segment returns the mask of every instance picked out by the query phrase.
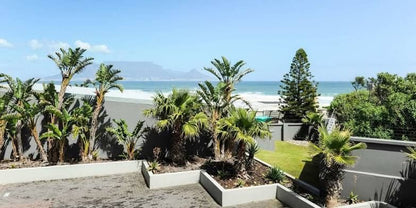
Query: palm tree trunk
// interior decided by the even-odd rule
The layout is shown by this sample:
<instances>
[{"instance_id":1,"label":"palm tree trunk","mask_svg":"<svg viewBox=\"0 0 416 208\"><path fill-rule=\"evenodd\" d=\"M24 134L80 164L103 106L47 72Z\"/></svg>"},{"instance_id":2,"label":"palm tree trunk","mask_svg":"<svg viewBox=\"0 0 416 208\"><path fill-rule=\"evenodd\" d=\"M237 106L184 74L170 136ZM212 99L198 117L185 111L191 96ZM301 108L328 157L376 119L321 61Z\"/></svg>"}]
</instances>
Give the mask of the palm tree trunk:
<instances>
[{"instance_id":1,"label":"palm tree trunk","mask_svg":"<svg viewBox=\"0 0 416 208\"><path fill-rule=\"evenodd\" d=\"M96 107L94 110L92 119L91 123L89 145L89 149L88 154L90 158L91 158L93 150L94 144L96 138L96 134L98 127L98 117L102 107L103 95L101 97L101 94L98 94L97 97Z\"/></svg>"},{"instance_id":2,"label":"palm tree trunk","mask_svg":"<svg viewBox=\"0 0 416 208\"><path fill-rule=\"evenodd\" d=\"M241 141L240 142L238 147L237 162L237 169L240 173L244 171L245 154L246 144L245 142Z\"/></svg>"},{"instance_id":3,"label":"palm tree trunk","mask_svg":"<svg viewBox=\"0 0 416 208\"><path fill-rule=\"evenodd\" d=\"M48 162L47 154L46 153L43 147L41 141L40 143L39 135L37 131L36 126L35 126L31 128L31 132L37 145L38 146L41 157L44 162Z\"/></svg>"},{"instance_id":4,"label":"palm tree trunk","mask_svg":"<svg viewBox=\"0 0 416 208\"><path fill-rule=\"evenodd\" d=\"M2 151L5 140L4 141L4 136L7 123L7 121L5 120L0 120L0 160L3 159L3 151Z\"/></svg>"},{"instance_id":5,"label":"palm tree trunk","mask_svg":"<svg viewBox=\"0 0 416 208\"><path fill-rule=\"evenodd\" d=\"M179 165L183 165L185 164L186 156L186 151L185 147L183 143L183 140L179 132L179 128L177 127L173 134L172 143L171 155L170 155L173 162Z\"/></svg>"},{"instance_id":6,"label":"palm tree trunk","mask_svg":"<svg viewBox=\"0 0 416 208\"><path fill-rule=\"evenodd\" d=\"M65 156L65 151L64 153L65 147L64 149L65 145L65 139L61 139L59 142L59 160L62 164L64 162Z\"/></svg>"},{"instance_id":7,"label":"palm tree trunk","mask_svg":"<svg viewBox=\"0 0 416 208\"><path fill-rule=\"evenodd\" d=\"M13 159L16 159L18 157L16 143L16 137L12 137L11 139L12 147L12 151Z\"/></svg>"},{"instance_id":8,"label":"palm tree trunk","mask_svg":"<svg viewBox=\"0 0 416 208\"><path fill-rule=\"evenodd\" d=\"M63 105L64 98L66 91L67 87L69 84L69 79L67 78L63 78L61 84L60 90L58 94L58 108L60 111ZM55 120L54 118L53 120Z\"/></svg>"},{"instance_id":9,"label":"palm tree trunk","mask_svg":"<svg viewBox=\"0 0 416 208\"><path fill-rule=\"evenodd\" d=\"M17 148L18 152L19 160L22 160L23 158L23 150L22 133L22 121L20 120L19 119L16 125L17 133L16 139L17 141Z\"/></svg>"},{"instance_id":10,"label":"palm tree trunk","mask_svg":"<svg viewBox=\"0 0 416 208\"><path fill-rule=\"evenodd\" d=\"M214 145L214 154L215 160L219 160L221 156L220 147L220 141L219 141L216 129L216 123L218 119L218 112L214 110L213 112L211 124L212 133Z\"/></svg>"}]
</instances>

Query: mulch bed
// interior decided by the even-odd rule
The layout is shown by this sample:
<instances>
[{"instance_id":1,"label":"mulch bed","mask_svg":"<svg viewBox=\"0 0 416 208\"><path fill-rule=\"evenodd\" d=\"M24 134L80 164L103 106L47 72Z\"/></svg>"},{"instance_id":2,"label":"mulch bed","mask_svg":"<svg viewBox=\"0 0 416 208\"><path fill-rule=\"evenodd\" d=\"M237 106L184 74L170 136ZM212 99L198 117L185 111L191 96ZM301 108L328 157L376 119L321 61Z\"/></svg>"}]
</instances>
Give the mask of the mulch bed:
<instances>
[{"instance_id":1,"label":"mulch bed","mask_svg":"<svg viewBox=\"0 0 416 208\"><path fill-rule=\"evenodd\" d=\"M244 174L238 174L236 173L232 163L228 162L218 161L220 162L212 161L201 167L206 170L208 174L209 174L223 187L227 189L235 188L240 187L245 187L261 185L270 184L275 183L265 177L269 169L270 168L256 161L254 163L252 170Z\"/></svg>"},{"instance_id":2,"label":"mulch bed","mask_svg":"<svg viewBox=\"0 0 416 208\"><path fill-rule=\"evenodd\" d=\"M67 162L54 164L49 163L45 163L41 161L37 160L35 161L25 159L27 160L17 161L6 160L4 161L0 161L0 170L7 169L27 168L39 167L43 167L61 165L67 165L82 164L97 163L110 162L114 160L102 160L104 159L88 161L84 162L80 161L75 163L71 163Z\"/></svg>"},{"instance_id":3,"label":"mulch bed","mask_svg":"<svg viewBox=\"0 0 416 208\"><path fill-rule=\"evenodd\" d=\"M202 165L205 163L207 159L199 157L194 157L186 162L186 165L182 166L178 166L174 164L169 162L163 161L160 164L160 169L156 171L151 171L155 174L170 173L187 171L196 170L200 170Z\"/></svg>"}]
</instances>

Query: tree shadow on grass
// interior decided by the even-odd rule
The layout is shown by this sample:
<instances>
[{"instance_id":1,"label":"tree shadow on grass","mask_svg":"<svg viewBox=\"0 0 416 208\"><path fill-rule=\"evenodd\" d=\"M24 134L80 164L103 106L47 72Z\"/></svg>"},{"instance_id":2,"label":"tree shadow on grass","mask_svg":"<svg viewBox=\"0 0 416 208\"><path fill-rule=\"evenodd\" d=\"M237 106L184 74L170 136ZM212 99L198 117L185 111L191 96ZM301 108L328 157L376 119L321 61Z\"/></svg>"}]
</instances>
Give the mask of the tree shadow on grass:
<instances>
[{"instance_id":1,"label":"tree shadow on grass","mask_svg":"<svg viewBox=\"0 0 416 208\"><path fill-rule=\"evenodd\" d=\"M311 185L317 187L315 188L321 189L321 187L319 181L319 169L320 157L318 154L314 156L311 161L307 161L305 160L303 161L305 164L300 174L299 179Z\"/></svg>"}]
</instances>

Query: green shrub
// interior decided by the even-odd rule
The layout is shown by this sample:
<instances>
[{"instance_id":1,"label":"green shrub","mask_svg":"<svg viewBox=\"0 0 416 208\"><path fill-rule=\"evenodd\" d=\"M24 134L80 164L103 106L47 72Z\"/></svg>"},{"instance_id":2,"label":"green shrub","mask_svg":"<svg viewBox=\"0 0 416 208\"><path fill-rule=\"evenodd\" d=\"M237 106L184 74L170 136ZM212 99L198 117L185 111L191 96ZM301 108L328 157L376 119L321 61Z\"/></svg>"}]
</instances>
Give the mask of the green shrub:
<instances>
[{"instance_id":1,"label":"green shrub","mask_svg":"<svg viewBox=\"0 0 416 208\"><path fill-rule=\"evenodd\" d=\"M279 183L280 182L284 179L285 175L283 171L279 168L277 167L273 167L271 168L270 168L266 176L266 178L270 179L271 181Z\"/></svg>"}]
</instances>

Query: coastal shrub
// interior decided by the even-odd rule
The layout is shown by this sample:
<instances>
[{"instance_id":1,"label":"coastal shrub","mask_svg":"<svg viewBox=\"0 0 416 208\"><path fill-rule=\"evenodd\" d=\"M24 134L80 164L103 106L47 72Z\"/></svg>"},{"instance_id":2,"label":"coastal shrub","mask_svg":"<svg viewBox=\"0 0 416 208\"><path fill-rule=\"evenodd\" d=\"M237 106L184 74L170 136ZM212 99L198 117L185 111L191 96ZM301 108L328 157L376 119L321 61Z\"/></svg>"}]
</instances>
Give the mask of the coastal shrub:
<instances>
[{"instance_id":1,"label":"coastal shrub","mask_svg":"<svg viewBox=\"0 0 416 208\"><path fill-rule=\"evenodd\" d=\"M290 71L286 74L284 76L281 82L279 94L281 97L281 101L282 103L280 111L284 114L284 119L294 119L300 121L304 116L305 118L307 112L316 112L317 106L317 99L318 95L317 90L318 83L312 80L313 76L310 70L310 64L308 60L306 52L302 49L297 50L290 67Z\"/></svg>"},{"instance_id":2,"label":"coastal shrub","mask_svg":"<svg viewBox=\"0 0 416 208\"><path fill-rule=\"evenodd\" d=\"M275 166L275 167L270 168L267 173L266 175L266 179L267 178L274 182L279 183L283 180L285 176L284 172L280 168Z\"/></svg>"},{"instance_id":3,"label":"coastal shrub","mask_svg":"<svg viewBox=\"0 0 416 208\"><path fill-rule=\"evenodd\" d=\"M366 82L367 89L358 90L353 92L336 96L329 106L329 110L335 114L340 125L344 128L351 130L353 135L358 136L389 139L408 140L416 140L416 74L408 74L405 78L387 73L379 73L376 78L369 78Z\"/></svg>"}]
</instances>

